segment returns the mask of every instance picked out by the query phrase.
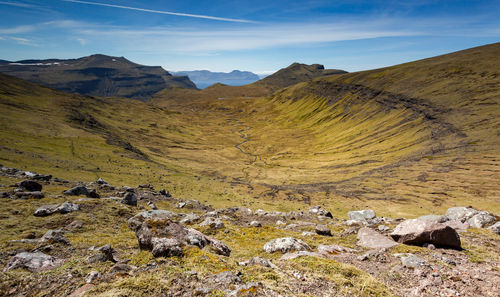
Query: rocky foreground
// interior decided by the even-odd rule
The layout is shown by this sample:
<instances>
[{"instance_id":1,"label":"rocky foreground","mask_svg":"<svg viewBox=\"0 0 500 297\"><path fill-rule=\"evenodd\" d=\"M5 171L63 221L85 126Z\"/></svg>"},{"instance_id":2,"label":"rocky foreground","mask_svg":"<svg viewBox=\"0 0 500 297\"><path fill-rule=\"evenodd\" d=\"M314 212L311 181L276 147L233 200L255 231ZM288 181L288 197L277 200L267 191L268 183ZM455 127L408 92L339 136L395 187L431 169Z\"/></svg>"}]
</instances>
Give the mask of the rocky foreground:
<instances>
[{"instance_id":1,"label":"rocky foreground","mask_svg":"<svg viewBox=\"0 0 500 297\"><path fill-rule=\"evenodd\" d=\"M1 218L2 222L0 260L0 295L6 296L291 296L500 296L500 223L498 215L468 207L452 207L443 214L432 214L414 219L377 217L373 210L357 210L349 212L347 218L336 218L327 210L319 206L288 212L256 210L240 207L217 209L196 200L185 200L174 197L166 190L157 191L150 185L141 185L136 188L111 185L101 178L91 183L71 182L13 168L1 167L0 176L0 192L2 199Z\"/></svg>"}]
</instances>

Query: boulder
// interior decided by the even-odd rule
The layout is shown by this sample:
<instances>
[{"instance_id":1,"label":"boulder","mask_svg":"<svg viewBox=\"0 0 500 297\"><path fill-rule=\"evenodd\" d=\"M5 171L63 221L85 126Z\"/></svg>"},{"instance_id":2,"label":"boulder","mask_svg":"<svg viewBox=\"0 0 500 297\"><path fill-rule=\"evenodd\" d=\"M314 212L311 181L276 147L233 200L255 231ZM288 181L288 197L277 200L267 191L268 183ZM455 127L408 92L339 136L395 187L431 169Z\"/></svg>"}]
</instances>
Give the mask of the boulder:
<instances>
[{"instance_id":1,"label":"boulder","mask_svg":"<svg viewBox=\"0 0 500 297\"><path fill-rule=\"evenodd\" d=\"M415 269L425 265L428 263L426 261L413 254L395 254L395 256L400 257L403 267L411 268Z\"/></svg>"},{"instance_id":2,"label":"boulder","mask_svg":"<svg viewBox=\"0 0 500 297\"><path fill-rule=\"evenodd\" d=\"M416 219L421 220L425 220L434 222L439 223L443 223L449 220L449 218L445 216L440 215L436 215L430 214L432 215L427 215L421 216L418 218Z\"/></svg>"},{"instance_id":3,"label":"boulder","mask_svg":"<svg viewBox=\"0 0 500 297\"><path fill-rule=\"evenodd\" d=\"M357 245L367 248L374 249L390 248L398 245L398 243L368 227L363 227L358 231L357 238L358 240Z\"/></svg>"},{"instance_id":4,"label":"boulder","mask_svg":"<svg viewBox=\"0 0 500 297\"><path fill-rule=\"evenodd\" d=\"M500 235L500 221L492 225L493 226L488 227L488 229L499 235Z\"/></svg>"},{"instance_id":5,"label":"boulder","mask_svg":"<svg viewBox=\"0 0 500 297\"><path fill-rule=\"evenodd\" d=\"M15 192L15 197L22 199L26 199L31 198L36 199L40 199L45 197L43 193L39 191L29 192L24 192L20 191L22 192Z\"/></svg>"},{"instance_id":6,"label":"boulder","mask_svg":"<svg viewBox=\"0 0 500 297\"><path fill-rule=\"evenodd\" d=\"M68 239L64 236L64 231L62 230L49 230L42 236L41 241L45 241L53 244L56 243L60 243L66 245L70 245L70 243Z\"/></svg>"},{"instance_id":7,"label":"boulder","mask_svg":"<svg viewBox=\"0 0 500 297\"><path fill-rule=\"evenodd\" d=\"M390 235L395 240L401 243L412 245L434 244L436 246L447 247L459 249L461 248L460 238L456 230L442 223L437 223L429 220L409 219L411 220L406 220L399 224Z\"/></svg>"},{"instance_id":8,"label":"boulder","mask_svg":"<svg viewBox=\"0 0 500 297\"><path fill-rule=\"evenodd\" d=\"M33 252L35 253L27 252L23 252L18 254L11 258L3 270L3 271L7 271L12 269L21 268L27 269L32 272L36 272L53 269L60 265L62 261L52 256L39 252Z\"/></svg>"},{"instance_id":9,"label":"boulder","mask_svg":"<svg viewBox=\"0 0 500 297\"><path fill-rule=\"evenodd\" d=\"M449 220L458 220L462 222L466 222L467 220L471 218L475 215L479 213L479 211L469 207L452 207L447 210L445 215L448 219Z\"/></svg>"},{"instance_id":10,"label":"boulder","mask_svg":"<svg viewBox=\"0 0 500 297\"><path fill-rule=\"evenodd\" d=\"M191 245L203 248L207 246L211 248L218 254L226 256L230 256L231 249L222 242L213 238L209 237L194 229L185 227L180 223L175 222L170 219L176 215L168 211L156 210L151 211L144 211L128 220L129 226L136 234L140 249L155 250L156 255L174 254L178 254L179 250L174 246L182 247L186 245ZM179 243L174 245L175 241L167 241L162 239L174 239Z\"/></svg>"},{"instance_id":11,"label":"boulder","mask_svg":"<svg viewBox=\"0 0 500 297\"><path fill-rule=\"evenodd\" d=\"M40 217L52 215L52 214L57 213L65 214L71 212L76 211L80 208L78 204L74 204L70 202L65 202L59 205L52 205L42 206L36 209L34 213L34 216L38 216Z\"/></svg>"},{"instance_id":12,"label":"boulder","mask_svg":"<svg viewBox=\"0 0 500 297\"><path fill-rule=\"evenodd\" d=\"M95 271L92 271L88 274L87 275L85 280L87 284L88 284L92 282L102 276L101 275L99 272Z\"/></svg>"},{"instance_id":13,"label":"boulder","mask_svg":"<svg viewBox=\"0 0 500 297\"><path fill-rule=\"evenodd\" d=\"M200 222L200 227L204 227L207 226L211 228L212 229L220 229L224 227L224 223L219 218L207 217L201 224Z\"/></svg>"},{"instance_id":14,"label":"boulder","mask_svg":"<svg viewBox=\"0 0 500 297\"><path fill-rule=\"evenodd\" d=\"M105 261L109 261L115 263L120 262L120 261L116 255L116 253L115 249L111 247L112 246L108 244L101 247L97 248L97 251L101 252Z\"/></svg>"},{"instance_id":15,"label":"boulder","mask_svg":"<svg viewBox=\"0 0 500 297\"><path fill-rule=\"evenodd\" d=\"M348 215L349 220L356 221L364 221L375 218L376 216L374 211L369 209L365 209L367 210L351 211L350 212L349 210Z\"/></svg>"},{"instance_id":16,"label":"boulder","mask_svg":"<svg viewBox=\"0 0 500 297\"><path fill-rule=\"evenodd\" d=\"M62 192L66 195L75 196L83 195L88 196L89 192L87 188L84 186L76 186L72 188L64 191Z\"/></svg>"},{"instance_id":17,"label":"boulder","mask_svg":"<svg viewBox=\"0 0 500 297\"><path fill-rule=\"evenodd\" d=\"M472 228L482 228L486 225L495 221L497 219L491 215L487 212L483 211L476 214L466 221Z\"/></svg>"},{"instance_id":18,"label":"boulder","mask_svg":"<svg viewBox=\"0 0 500 297\"><path fill-rule=\"evenodd\" d=\"M187 225L193 224L197 222L201 219L200 216L197 215L193 213L190 213L186 215L181 219L180 223L185 224L189 224Z\"/></svg>"},{"instance_id":19,"label":"boulder","mask_svg":"<svg viewBox=\"0 0 500 297\"><path fill-rule=\"evenodd\" d=\"M37 182L29 180L25 180L21 182L20 182L19 186L23 189L30 192L38 192L42 190L42 185Z\"/></svg>"},{"instance_id":20,"label":"boulder","mask_svg":"<svg viewBox=\"0 0 500 297\"><path fill-rule=\"evenodd\" d=\"M127 192L121 201L122 205L123 204L134 206L137 206L137 198L135 194L131 192Z\"/></svg>"},{"instance_id":21,"label":"boulder","mask_svg":"<svg viewBox=\"0 0 500 297\"><path fill-rule=\"evenodd\" d=\"M259 221L253 221L248 224L252 227L262 227L262 223Z\"/></svg>"},{"instance_id":22,"label":"boulder","mask_svg":"<svg viewBox=\"0 0 500 297\"><path fill-rule=\"evenodd\" d=\"M324 225L318 224L320 225L316 225L315 230L315 232L319 235L328 236L332 236L331 230L325 225Z\"/></svg>"},{"instance_id":23,"label":"boulder","mask_svg":"<svg viewBox=\"0 0 500 297\"><path fill-rule=\"evenodd\" d=\"M172 196L169 192L164 189L161 189L159 192L160 194L168 198L171 198Z\"/></svg>"},{"instance_id":24,"label":"boulder","mask_svg":"<svg viewBox=\"0 0 500 297\"><path fill-rule=\"evenodd\" d=\"M327 210L324 209L320 206L315 206L308 209L309 214L317 216L324 216L329 218L333 218L332 214Z\"/></svg>"},{"instance_id":25,"label":"boulder","mask_svg":"<svg viewBox=\"0 0 500 297\"><path fill-rule=\"evenodd\" d=\"M300 240L292 237L285 237L283 238L279 238L272 240L268 242L264 245L264 250L268 253L279 252L284 253L292 251L310 251L311 249L307 244Z\"/></svg>"},{"instance_id":26,"label":"boulder","mask_svg":"<svg viewBox=\"0 0 500 297\"><path fill-rule=\"evenodd\" d=\"M250 259L250 260L237 263L241 266L258 265L265 267L276 269L278 267L269 260L261 257L254 257Z\"/></svg>"},{"instance_id":27,"label":"boulder","mask_svg":"<svg viewBox=\"0 0 500 297\"><path fill-rule=\"evenodd\" d=\"M183 256L183 251L181 243L177 239L173 238L161 238L153 237L152 240L152 247L153 245L152 253L154 257L160 257Z\"/></svg>"}]
</instances>

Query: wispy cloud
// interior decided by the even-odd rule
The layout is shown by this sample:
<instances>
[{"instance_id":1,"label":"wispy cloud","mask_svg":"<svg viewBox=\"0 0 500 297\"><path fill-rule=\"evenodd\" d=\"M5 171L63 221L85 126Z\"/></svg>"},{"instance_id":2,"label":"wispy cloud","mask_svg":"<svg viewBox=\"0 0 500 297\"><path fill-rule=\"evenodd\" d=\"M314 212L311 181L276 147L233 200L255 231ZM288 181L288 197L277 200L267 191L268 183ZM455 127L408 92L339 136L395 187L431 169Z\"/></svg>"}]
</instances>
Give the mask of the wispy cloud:
<instances>
[{"instance_id":1,"label":"wispy cloud","mask_svg":"<svg viewBox=\"0 0 500 297\"><path fill-rule=\"evenodd\" d=\"M19 44L24 45L32 46L36 46L38 45L34 43L33 40L27 39L29 38L15 37L8 37L12 40Z\"/></svg>"},{"instance_id":2,"label":"wispy cloud","mask_svg":"<svg viewBox=\"0 0 500 297\"><path fill-rule=\"evenodd\" d=\"M133 7L103 3L95 2L84 1L74 0L63 0L61 1L76 3L84 4L101 6L108 7L123 9L139 11L144 12L162 14L179 16L195 18L206 19L220 21L232 22L247 23L255 23L254 21L242 19L230 18L219 17L203 15L193 14L174 12L159 10L146 9L142 8Z\"/></svg>"},{"instance_id":3,"label":"wispy cloud","mask_svg":"<svg viewBox=\"0 0 500 297\"><path fill-rule=\"evenodd\" d=\"M87 44L87 40L86 40L82 38L76 38L76 42L77 41L83 46L85 46Z\"/></svg>"},{"instance_id":4,"label":"wispy cloud","mask_svg":"<svg viewBox=\"0 0 500 297\"><path fill-rule=\"evenodd\" d=\"M37 26L33 25L20 25L22 26L17 26L9 28L0 28L0 34L19 34L31 32L37 30Z\"/></svg>"},{"instance_id":5,"label":"wispy cloud","mask_svg":"<svg viewBox=\"0 0 500 297\"><path fill-rule=\"evenodd\" d=\"M0 1L0 5L6 5L19 7L28 8L33 8L37 7L37 6L29 4L16 2L12 2Z\"/></svg>"}]
</instances>

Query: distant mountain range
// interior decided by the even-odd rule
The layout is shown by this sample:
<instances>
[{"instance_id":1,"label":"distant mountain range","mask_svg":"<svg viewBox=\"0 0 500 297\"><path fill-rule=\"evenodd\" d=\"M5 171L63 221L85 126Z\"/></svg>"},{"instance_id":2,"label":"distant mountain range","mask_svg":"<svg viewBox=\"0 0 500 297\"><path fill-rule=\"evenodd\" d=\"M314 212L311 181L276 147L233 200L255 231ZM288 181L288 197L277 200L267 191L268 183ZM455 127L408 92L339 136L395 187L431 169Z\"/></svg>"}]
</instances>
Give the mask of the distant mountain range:
<instances>
[{"instance_id":1,"label":"distant mountain range","mask_svg":"<svg viewBox=\"0 0 500 297\"><path fill-rule=\"evenodd\" d=\"M196 89L196 85L186 76L174 76L159 66L146 66L134 63L123 57L115 57L97 54L77 59L24 60L15 62L0 60L0 72L55 89L67 92L106 97L126 97L146 101L155 93L166 88L173 88L177 87L191 89Z\"/></svg>"},{"instance_id":2,"label":"distant mountain range","mask_svg":"<svg viewBox=\"0 0 500 297\"><path fill-rule=\"evenodd\" d=\"M228 73L220 72L213 72L206 70L196 70L192 71L184 71L172 72L172 74L177 75L187 76L195 83L198 88L203 89L216 83L221 83L227 85L237 86L249 84L257 81L261 78L256 74L248 71L244 71L234 70Z\"/></svg>"}]
</instances>

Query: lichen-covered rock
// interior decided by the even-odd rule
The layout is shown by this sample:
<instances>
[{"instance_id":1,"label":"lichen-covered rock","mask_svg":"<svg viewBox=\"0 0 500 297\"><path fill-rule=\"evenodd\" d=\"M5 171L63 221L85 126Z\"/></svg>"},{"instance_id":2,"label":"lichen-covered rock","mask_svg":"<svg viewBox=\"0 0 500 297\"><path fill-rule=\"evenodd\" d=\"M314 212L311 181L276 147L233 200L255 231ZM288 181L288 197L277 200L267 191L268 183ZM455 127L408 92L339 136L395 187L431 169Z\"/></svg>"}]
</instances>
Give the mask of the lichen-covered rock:
<instances>
[{"instance_id":1,"label":"lichen-covered rock","mask_svg":"<svg viewBox=\"0 0 500 297\"><path fill-rule=\"evenodd\" d=\"M390 248L394 246L398 245L398 243L368 227L364 227L359 230L357 235L358 243L356 243L360 246L373 249Z\"/></svg>"},{"instance_id":2,"label":"lichen-covered rock","mask_svg":"<svg viewBox=\"0 0 500 297\"><path fill-rule=\"evenodd\" d=\"M32 272L36 272L53 269L60 265L62 261L52 256L39 252L29 253L31 252L22 252L12 257L4 268L4 272L12 269L21 268L27 269Z\"/></svg>"},{"instance_id":3,"label":"lichen-covered rock","mask_svg":"<svg viewBox=\"0 0 500 297\"><path fill-rule=\"evenodd\" d=\"M42 236L41 241L45 241L51 243L58 243L66 245L70 245L70 243L68 239L64 236L64 231L62 230L49 230Z\"/></svg>"},{"instance_id":4,"label":"lichen-covered rock","mask_svg":"<svg viewBox=\"0 0 500 297\"><path fill-rule=\"evenodd\" d=\"M264 245L264 250L269 253L277 252L286 253L292 251L310 251L311 249L307 244L300 240L292 237L285 237L283 238L279 238L272 240L268 242Z\"/></svg>"},{"instance_id":5,"label":"lichen-covered rock","mask_svg":"<svg viewBox=\"0 0 500 297\"><path fill-rule=\"evenodd\" d=\"M324 216L329 218L333 218L332 213L327 210L324 209L320 206L315 206L308 209L309 214L317 216Z\"/></svg>"},{"instance_id":6,"label":"lichen-covered rock","mask_svg":"<svg viewBox=\"0 0 500 297\"><path fill-rule=\"evenodd\" d=\"M375 218L376 216L374 211L369 209L365 209L367 210L351 211L350 212L349 210L348 215L349 220L356 221L364 221Z\"/></svg>"},{"instance_id":7,"label":"lichen-covered rock","mask_svg":"<svg viewBox=\"0 0 500 297\"><path fill-rule=\"evenodd\" d=\"M462 222L466 222L467 220L471 218L475 215L479 213L479 211L469 207L452 207L447 210L445 216L450 220L458 220Z\"/></svg>"},{"instance_id":8,"label":"lichen-covered rock","mask_svg":"<svg viewBox=\"0 0 500 297\"><path fill-rule=\"evenodd\" d=\"M319 245L317 249L318 253L330 255L332 254L347 253L353 253L357 252L357 250L350 248L342 246L336 245Z\"/></svg>"},{"instance_id":9,"label":"lichen-covered rock","mask_svg":"<svg viewBox=\"0 0 500 297\"><path fill-rule=\"evenodd\" d=\"M211 228L212 229L220 229L224 227L224 223L218 218L211 217L207 217L200 225L202 227L207 226Z\"/></svg>"},{"instance_id":10,"label":"lichen-covered rock","mask_svg":"<svg viewBox=\"0 0 500 297\"><path fill-rule=\"evenodd\" d=\"M497 219L491 215L487 212L482 211L476 214L466 221L472 228L482 228L486 225L495 221Z\"/></svg>"},{"instance_id":11,"label":"lichen-covered rock","mask_svg":"<svg viewBox=\"0 0 500 297\"><path fill-rule=\"evenodd\" d=\"M42 206L36 209L34 213L34 216L42 217L51 215L55 213L59 213L64 214L75 211L78 211L81 207L77 204L76 204L69 202L65 202L59 205L52 205Z\"/></svg>"},{"instance_id":12,"label":"lichen-covered rock","mask_svg":"<svg viewBox=\"0 0 500 297\"><path fill-rule=\"evenodd\" d=\"M154 257L158 257L162 256L164 257L179 256L183 256L183 250L181 244L177 239L171 238L161 238L153 237L152 240L152 253Z\"/></svg>"},{"instance_id":13,"label":"lichen-covered rock","mask_svg":"<svg viewBox=\"0 0 500 297\"><path fill-rule=\"evenodd\" d=\"M500 235L500 221L492 225L493 226L488 227L488 229L499 235Z\"/></svg>"},{"instance_id":14,"label":"lichen-covered rock","mask_svg":"<svg viewBox=\"0 0 500 297\"><path fill-rule=\"evenodd\" d=\"M230 248L219 240L209 237L194 229L185 227L180 223L175 222L170 219L176 214L166 211L155 210L151 211L144 211L129 219L129 226L136 234L140 249L155 250L155 255L165 255L165 253L178 253L177 249L173 249L174 241L166 241L162 239L174 239L179 243L177 246L182 247L186 245L192 245L201 248L208 246L212 248L217 253L225 256L229 256L231 252Z\"/></svg>"},{"instance_id":15,"label":"lichen-covered rock","mask_svg":"<svg viewBox=\"0 0 500 297\"><path fill-rule=\"evenodd\" d=\"M436 223L432 221L415 219L406 220L399 224L390 235L395 240L401 243L413 245L433 244L437 246L447 247L460 249L461 245L460 238L456 230L442 223Z\"/></svg>"},{"instance_id":16,"label":"lichen-covered rock","mask_svg":"<svg viewBox=\"0 0 500 297\"><path fill-rule=\"evenodd\" d=\"M411 268L415 269L418 268L427 264L427 262L419 257L413 254L395 254L395 256L400 257L403 267Z\"/></svg>"},{"instance_id":17,"label":"lichen-covered rock","mask_svg":"<svg viewBox=\"0 0 500 297\"><path fill-rule=\"evenodd\" d=\"M88 189L84 186L76 186L72 188L64 191L63 193L66 195L76 196L83 195L87 196L89 193Z\"/></svg>"},{"instance_id":18,"label":"lichen-covered rock","mask_svg":"<svg viewBox=\"0 0 500 297\"><path fill-rule=\"evenodd\" d=\"M187 225L193 224L197 222L201 219L200 216L194 213L190 213L186 215L181 219L180 223L185 224L189 224Z\"/></svg>"},{"instance_id":19,"label":"lichen-covered rock","mask_svg":"<svg viewBox=\"0 0 500 297\"><path fill-rule=\"evenodd\" d=\"M252 227L262 227L262 223L259 221L251 221L249 225Z\"/></svg>"}]
</instances>

